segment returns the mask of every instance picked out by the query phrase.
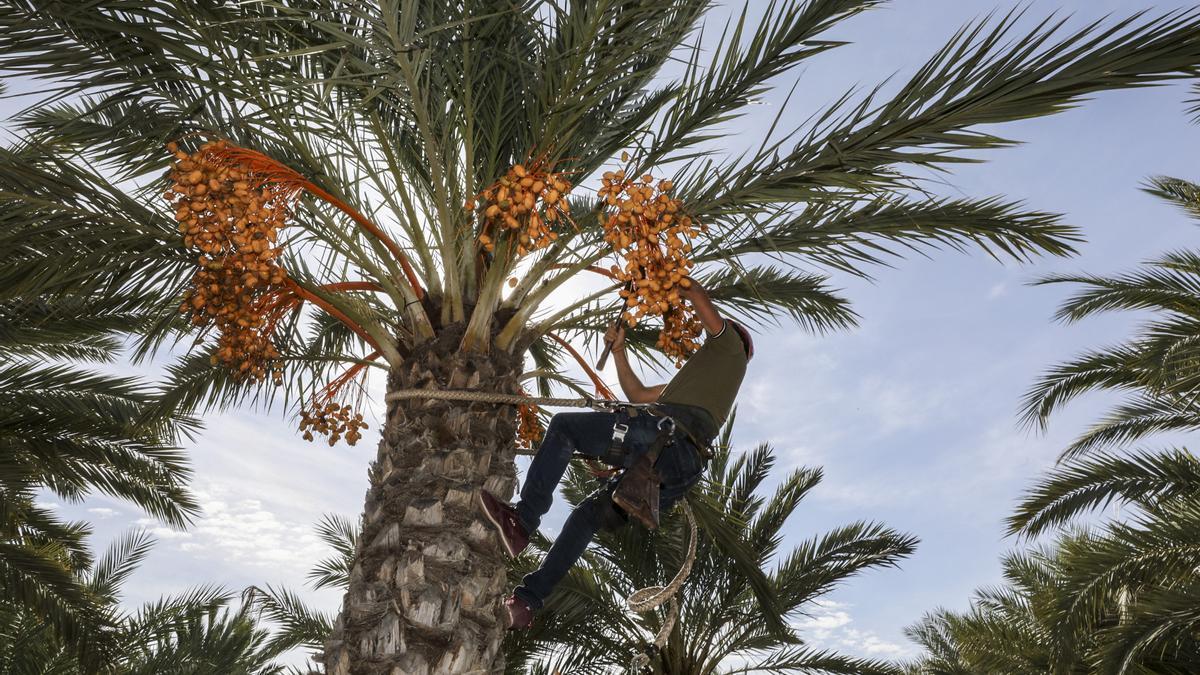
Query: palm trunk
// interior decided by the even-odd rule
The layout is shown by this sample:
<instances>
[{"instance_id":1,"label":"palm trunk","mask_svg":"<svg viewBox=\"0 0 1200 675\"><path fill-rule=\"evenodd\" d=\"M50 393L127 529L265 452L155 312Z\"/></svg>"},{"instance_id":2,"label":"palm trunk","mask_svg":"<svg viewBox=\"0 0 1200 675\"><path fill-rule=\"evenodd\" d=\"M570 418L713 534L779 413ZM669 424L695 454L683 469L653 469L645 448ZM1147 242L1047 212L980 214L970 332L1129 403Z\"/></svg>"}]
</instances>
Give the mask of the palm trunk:
<instances>
[{"instance_id":1,"label":"palm trunk","mask_svg":"<svg viewBox=\"0 0 1200 675\"><path fill-rule=\"evenodd\" d=\"M514 453L515 411L509 407L415 399L390 404L377 459L369 470L370 486L366 496L363 529L343 606L323 658L328 675L369 675L486 674L503 672L502 640L505 628L502 599L506 594L506 564L497 537L477 506L477 491L484 487L504 498L511 496L515 483ZM521 359L505 353L457 353L461 329L450 328L414 350L405 367L390 374L389 390L408 388L461 388L516 393Z\"/></svg>"}]
</instances>

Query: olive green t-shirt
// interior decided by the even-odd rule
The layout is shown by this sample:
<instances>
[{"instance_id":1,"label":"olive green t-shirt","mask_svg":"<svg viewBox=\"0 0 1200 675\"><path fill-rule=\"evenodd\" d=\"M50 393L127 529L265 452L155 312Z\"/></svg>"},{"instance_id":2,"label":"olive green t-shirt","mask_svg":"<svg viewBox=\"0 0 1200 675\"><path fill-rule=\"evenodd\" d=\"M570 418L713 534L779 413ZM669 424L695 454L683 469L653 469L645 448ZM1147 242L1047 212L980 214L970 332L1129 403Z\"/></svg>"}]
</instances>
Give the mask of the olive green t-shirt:
<instances>
[{"instance_id":1,"label":"olive green t-shirt","mask_svg":"<svg viewBox=\"0 0 1200 675\"><path fill-rule=\"evenodd\" d=\"M690 357L663 390L658 399L661 403L673 403L697 406L708 411L718 427L724 424L729 414L746 371L747 356L741 337L727 320L719 333L709 336L699 350Z\"/></svg>"}]
</instances>

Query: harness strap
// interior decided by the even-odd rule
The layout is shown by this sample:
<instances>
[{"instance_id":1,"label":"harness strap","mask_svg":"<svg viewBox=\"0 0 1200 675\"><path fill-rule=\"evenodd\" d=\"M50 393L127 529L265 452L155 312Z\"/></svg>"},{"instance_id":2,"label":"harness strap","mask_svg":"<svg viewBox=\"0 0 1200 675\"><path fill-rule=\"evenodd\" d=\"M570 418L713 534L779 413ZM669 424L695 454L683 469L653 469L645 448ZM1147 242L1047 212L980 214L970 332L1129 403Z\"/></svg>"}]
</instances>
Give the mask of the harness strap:
<instances>
[{"instance_id":1,"label":"harness strap","mask_svg":"<svg viewBox=\"0 0 1200 675\"><path fill-rule=\"evenodd\" d=\"M707 461L712 459L714 455L711 449L711 441L707 442L702 442L691 429L676 416L672 416L665 412L656 404L649 404L647 411L652 414L672 420L674 427L682 431L686 437L690 440L702 458Z\"/></svg>"}]
</instances>

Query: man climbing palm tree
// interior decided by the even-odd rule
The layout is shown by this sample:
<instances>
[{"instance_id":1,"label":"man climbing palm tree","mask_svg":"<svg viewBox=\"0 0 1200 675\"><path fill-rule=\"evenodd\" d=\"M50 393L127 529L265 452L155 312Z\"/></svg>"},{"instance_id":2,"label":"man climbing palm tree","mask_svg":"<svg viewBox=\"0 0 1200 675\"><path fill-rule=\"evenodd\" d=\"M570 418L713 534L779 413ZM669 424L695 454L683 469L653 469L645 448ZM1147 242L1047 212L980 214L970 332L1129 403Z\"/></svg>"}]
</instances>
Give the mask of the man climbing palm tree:
<instances>
[{"instance_id":1,"label":"man climbing palm tree","mask_svg":"<svg viewBox=\"0 0 1200 675\"><path fill-rule=\"evenodd\" d=\"M599 528L621 526L632 516L654 528L659 510L666 511L698 482L709 457L707 447L728 416L754 350L747 329L722 317L702 287L689 277L690 284L680 293L694 308L708 336L704 344L666 385L645 386L633 371L624 350L624 326L611 328L605 339L611 344L621 387L631 404L649 404L646 408L622 407L615 412L565 413L554 416L530 466L516 506L507 504L485 490L479 493L484 512L499 531L502 544L511 556L519 555L551 505L555 490L574 452L594 458L626 471L580 503L572 512L539 569L527 575L506 602L510 629L530 628L534 614L581 555ZM640 494L634 483L647 474L652 477L649 494L658 496L651 504L631 503L625 493Z\"/></svg>"}]
</instances>

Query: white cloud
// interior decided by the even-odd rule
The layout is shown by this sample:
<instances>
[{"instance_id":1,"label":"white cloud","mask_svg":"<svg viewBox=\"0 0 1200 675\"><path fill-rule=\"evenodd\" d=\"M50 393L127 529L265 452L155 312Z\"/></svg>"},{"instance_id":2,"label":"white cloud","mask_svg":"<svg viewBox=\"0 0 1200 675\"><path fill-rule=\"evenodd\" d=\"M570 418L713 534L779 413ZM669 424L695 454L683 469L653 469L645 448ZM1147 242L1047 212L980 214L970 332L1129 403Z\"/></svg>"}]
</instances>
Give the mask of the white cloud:
<instances>
[{"instance_id":1,"label":"white cloud","mask_svg":"<svg viewBox=\"0 0 1200 675\"><path fill-rule=\"evenodd\" d=\"M894 478L878 477L853 477L852 482L839 475L827 477L813 493L812 499L822 502L838 509L858 511L865 508L885 506L893 508L923 496L927 491L923 486L898 482Z\"/></svg>"},{"instance_id":2,"label":"white cloud","mask_svg":"<svg viewBox=\"0 0 1200 675\"><path fill-rule=\"evenodd\" d=\"M102 519L107 519L120 514L121 512L112 508L100 507L86 509L88 512Z\"/></svg>"},{"instance_id":3,"label":"white cloud","mask_svg":"<svg viewBox=\"0 0 1200 675\"><path fill-rule=\"evenodd\" d=\"M311 443L301 439L292 420L286 418L283 410L272 410L259 414L243 413L224 415L209 422L209 428L194 448L197 475L206 477L208 485L219 485L228 491L219 495L220 500L257 499L271 511L294 519L314 522L324 513L356 514L361 512L367 483L366 468L376 452L379 424L373 424L363 440L353 447L343 442L332 448L322 441Z\"/></svg>"},{"instance_id":4,"label":"white cloud","mask_svg":"<svg viewBox=\"0 0 1200 675\"><path fill-rule=\"evenodd\" d=\"M1004 283L997 283L990 288L987 297L990 301L1007 295L1007 285Z\"/></svg>"},{"instance_id":5,"label":"white cloud","mask_svg":"<svg viewBox=\"0 0 1200 675\"><path fill-rule=\"evenodd\" d=\"M892 659L904 658L910 655L913 649L905 645L884 641L872 633L851 628L847 628L840 642L843 649L867 656L879 658Z\"/></svg>"},{"instance_id":6,"label":"white cloud","mask_svg":"<svg viewBox=\"0 0 1200 675\"><path fill-rule=\"evenodd\" d=\"M973 438L965 439L954 452L948 453L930 470L936 474L954 478L930 484L928 489L959 507L971 509L980 508L981 503L992 503L988 500L980 500L982 494L1010 500L1014 485L1020 485L1053 463L1058 454L1066 444L1070 431L1063 425L1049 435L1040 435L1018 429L1011 421L1005 420L984 428Z\"/></svg>"},{"instance_id":7,"label":"white cloud","mask_svg":"<svg viewBox=\"0 0 1200 675\"><path fill-rule=\"evenodd\" d=\"M845 609L848 605L826 600L819 600L814 603L814 608L811 614L793 624L804 638L812 642L829 642L836 631L849 625L853 620Z\"/></svg>"},{"instance_id":8,"label":"white cloud","mask_svg":"<svg viewBox=\"0 0 1200 675\"><path fill-rule=\"evenodd\" d=\"M158 525L148 518L137 521L158 539L178 542L173 546L197 559L215 560L238 567L267 568L297 577L303 576L315 561L329 554L328 548L313 534L313 522L298 522L281 517L257 499L238 497L227 488L209 484L195 491L204 513L190 530L185 532Z\"/></svg>"},{"instance_id":9,"label":"white cloud","mask_svg":"<svg viewBox=\"0 0 1200 675\"><path fill-rule=\"evenodd\" d=\"M187 539L193 536L192 532L177 530L159 523L155 520L151 518L141 518L134 522L148 533L158 539L168 540L177 539Z\"/></svg>"},{"instance_id":10,"label":"white cloud","mask_svg":"<svg viewBox=\"0 0 1200 675\"><path fill-rule=\"evenodd\" d=\"M910 657L916 651L908 645L891 642L883 639L873 632L852 627L854 620L850 613L851 605L826 599L820 599L810 604L807 616L793 623L801 638L810 645L817 648L831 649L853 656L886 659L898 659Z\"/></svg>"}]
</instances>

